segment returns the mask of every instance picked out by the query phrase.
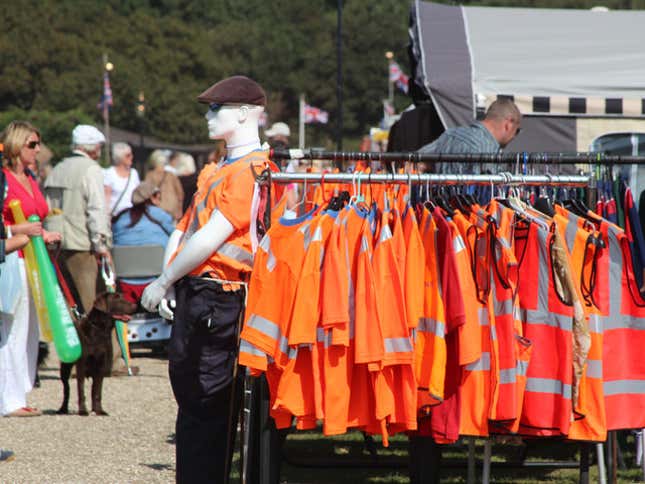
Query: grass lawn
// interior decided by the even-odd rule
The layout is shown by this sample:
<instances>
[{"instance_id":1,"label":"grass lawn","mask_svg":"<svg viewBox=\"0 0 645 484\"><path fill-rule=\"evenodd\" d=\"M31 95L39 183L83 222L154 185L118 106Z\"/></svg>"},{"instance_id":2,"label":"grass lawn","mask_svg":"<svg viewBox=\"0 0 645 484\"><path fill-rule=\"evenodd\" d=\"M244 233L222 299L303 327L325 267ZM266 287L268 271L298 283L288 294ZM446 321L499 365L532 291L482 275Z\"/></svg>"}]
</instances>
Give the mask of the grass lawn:
<instances>
[{"instance_id":1,"label":"grass lawn","mask_svg":"<svg viewBox=\"0 0 645 484\"><path fill-rule=\"evenodd\" d=\"M384 449L378 437L374 438L374 445L370 452L361 432L352 432L342 436L326 437L319 432L309 431L294 431L288 435L283 449L285 457L281 469L281 482L293 484L320 484L409 483L407 468L408 462L407 437L400 435L391 437L389 447ZM491 483L536 483L541 482L577 483L579 475L578 468L543 468L539 467L521 468L495 467L495 463L519 463L525 453L525 462L559 462L574 463L579 461L579 445L551 439L540 439L517 443L497 443L493 445L492 456ZM441 474L441 483L465 483L467 474L466 464L467 456L466 439L454 445L445 446L442 455L443 462ZM620 438L626 469L618 469L618 483L643 482L640 469L636 467L634 437L628 432L623 432ZM483 455L484 440L476 439L476 481L481 482L481 463ZM590 483L598 483L598 477L594 451L591 460ZM233 466L233 482L239 482L237 454Z\"/></svg>"}]
</instances>

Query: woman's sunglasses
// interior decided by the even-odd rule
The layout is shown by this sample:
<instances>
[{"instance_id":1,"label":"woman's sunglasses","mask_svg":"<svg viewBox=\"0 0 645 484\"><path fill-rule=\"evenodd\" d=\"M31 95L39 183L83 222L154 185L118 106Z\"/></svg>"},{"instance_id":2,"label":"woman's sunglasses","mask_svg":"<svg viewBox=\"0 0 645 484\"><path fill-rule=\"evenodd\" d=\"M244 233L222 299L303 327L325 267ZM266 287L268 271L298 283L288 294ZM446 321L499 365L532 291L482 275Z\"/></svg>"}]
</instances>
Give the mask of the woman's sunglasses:
<instances>
[{"instance_id":1,"label":"woman's sunglasses","mask_svg":"<svg viewBox=\"0 0 645 484\"><path fill-rule=\"evenodd\" d=\"M25 146L32 150L34 149L42 143L39 141L31 141L27 143L26 144Z\"/></svg>"}]
</instances>

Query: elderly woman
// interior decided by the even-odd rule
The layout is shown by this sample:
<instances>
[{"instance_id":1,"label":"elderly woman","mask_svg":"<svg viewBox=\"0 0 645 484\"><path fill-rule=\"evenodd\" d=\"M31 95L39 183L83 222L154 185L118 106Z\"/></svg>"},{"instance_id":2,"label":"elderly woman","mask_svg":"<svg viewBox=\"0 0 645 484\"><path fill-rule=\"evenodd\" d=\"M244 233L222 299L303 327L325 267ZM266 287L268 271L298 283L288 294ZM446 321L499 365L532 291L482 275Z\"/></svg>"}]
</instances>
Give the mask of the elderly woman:
<instances>
[{"instance_id":1,"label":"elderly woman","mask_svg":"<svg viewBox=\"0 0 645 484\"><path fill-rule=\"evenodd\" d=\"M174 231L174 225L171 215L159 207L161 200L161 194L159 189L151 183L144 181L133 192L131 201L133 206L118 215L113 224L114 246L127 245L159 245L166 246L169 236ZM138 303L144 289L155 277L144 279L119 279L120 288L125 298L132 302Z\"/></svg>"},{"instance_id":2,"label":"elderly woman","mask_svg":"<svg viewBox=\"0 0 645 484\"><path fill-rule=\"evenodd\" d=\"M170 214L176 222L181 217L183 213L182 209L183 205L184 193L180 180L176 175L167 169L169 166L169 157L161 150L156 150L151 153L148 163L150 171L146 175L145 180L160 189L161 202L158 206Z\"/></svg>"},{"instance_id":3,"label":"elderly woman","mask_svg":"<svg viewBox=\"0 0 645 484\"><path fill-rule=\"evenodd\" d=\"M33 386L36 370L39 335L38 323L33 300L30 296L24 262L21 257L20 266L22 285L22 293L10 318L3 321L1 339L4 343L0 347L0 414L8 416L34 416L42 414L39 410L27 407L26 396ZM0 137L4 145L3 173L5 178L6 194L2 210L3 221L13 235L23 234L31 236L42 235L46 243L60 240L60 233L48 232L42 228L41 222L16 223L8 204L13 200L19 200L26 218L32 215L38 215L42 220L47 216L49 208L29 167L34 165L36 156L40 150L40 133L33 125L22 121L14 121L7 126Z\"/></svg>"},{"instance_id":4,"label":"elderly woman","mask_svg":"<svg viewBox=\"0 0 645 484\"><path fill-rule=\"evenodd\" d=\"M132 167L133 159L133 155L132 148L127 143L121 142L117 142L112 145L112 166L104 170L104 185L106 200L106 204L112 218L131 206L131 197L133 192L140 182L138 172Z\"/></svg>"}]
</instances>

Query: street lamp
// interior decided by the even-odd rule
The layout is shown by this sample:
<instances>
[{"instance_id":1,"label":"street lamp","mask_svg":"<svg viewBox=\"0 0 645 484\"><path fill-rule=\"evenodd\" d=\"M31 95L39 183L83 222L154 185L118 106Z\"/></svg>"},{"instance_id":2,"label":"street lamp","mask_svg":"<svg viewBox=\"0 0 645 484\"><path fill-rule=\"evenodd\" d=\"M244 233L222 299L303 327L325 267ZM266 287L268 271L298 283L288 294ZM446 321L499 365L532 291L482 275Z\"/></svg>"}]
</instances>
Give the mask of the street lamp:
<instances>
[{"instance_id":1,"label":"street lamp","mask_svg":"<svg viewBox=\"0 0 645 484\"><path fill-rule=\"evenodd\" d=\"M136 113L139 119L139 135L140 137L139 142L140 148L143 148L143 141L144 121L146 108L145 103L145 99L144 92L140 90L136 107Z\"/></svg>"},{"instance_id":2,"label":"street lamp","mask_svg":"<svg viewBox=\"0 0 645 484\"><path fill-rule=\"evenodd\" d=\"M104 123L104 132L106 140L106 157L108 164L111 164L110 141L109 107L111 100L107 97L111 98L111 88L109 84L109 78L108 73L114 69L114 64L108 60L108 56L104 52L102 65L103 69L103 85L102 104L102 108Z\"/></svg>"}]
</instances>

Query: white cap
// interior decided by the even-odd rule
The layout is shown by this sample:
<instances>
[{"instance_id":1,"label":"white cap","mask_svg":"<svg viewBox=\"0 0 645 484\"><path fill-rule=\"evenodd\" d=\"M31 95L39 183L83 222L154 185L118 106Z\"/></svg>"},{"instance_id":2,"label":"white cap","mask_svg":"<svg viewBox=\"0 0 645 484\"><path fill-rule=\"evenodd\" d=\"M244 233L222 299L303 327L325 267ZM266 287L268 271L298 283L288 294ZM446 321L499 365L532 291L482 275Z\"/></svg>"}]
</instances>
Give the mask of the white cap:
<instances>
[{"instance_id":1,"label":"white cap","mask_svg":"<svg viewBox=\"0 0 645 484\"><path fill-rule=\"evenodd\" d=\"M286 137L290 136L290 131L289 127L286 123L282 122L277 122L272 125L270 129L265 130L265 135L268 137L273 137L279 135L286 136Z\"/></svg>"},{"instance_id":2,"label":"white cap","mask_svg":"<svg viewBox=\"0 0 645 484\"><path fill-rule=\"evenodd\" d=\"M106 139L102 132L95 127L90 125L77 125L74 129L72 133L72 144L77 145L92 145L96 144L105 143Z\"/></svg>"}]
</instances>

